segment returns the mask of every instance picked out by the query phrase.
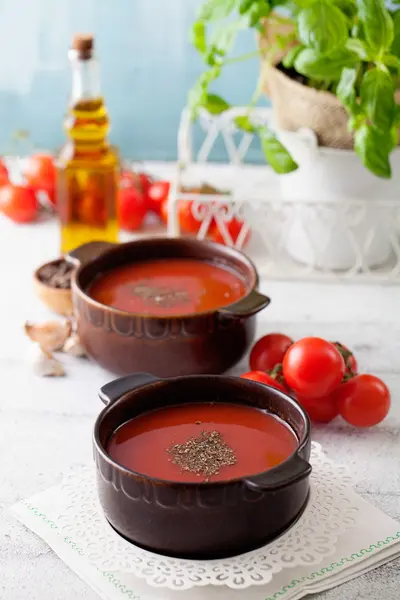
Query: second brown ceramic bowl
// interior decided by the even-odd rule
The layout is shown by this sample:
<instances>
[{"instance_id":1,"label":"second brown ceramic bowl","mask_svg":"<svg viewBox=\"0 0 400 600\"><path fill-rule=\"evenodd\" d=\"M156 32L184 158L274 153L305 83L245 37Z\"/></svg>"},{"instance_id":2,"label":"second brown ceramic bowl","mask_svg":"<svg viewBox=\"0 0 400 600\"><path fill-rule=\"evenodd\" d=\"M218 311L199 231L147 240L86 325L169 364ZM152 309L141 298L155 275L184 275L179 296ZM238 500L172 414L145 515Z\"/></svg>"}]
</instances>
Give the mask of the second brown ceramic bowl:
<instances>
[{"instance_id":1,"label":"second brown ceramic bowl","mask_svg":"<svg viewBox=\"0 0 400 600\"><path fill-rule=\"evenodd\" d=\"M72 280L72 291L79 336L88 354L108 370L120 375L126 375L134 372L147 371L159 376L171 376L204 373L216 374L224 372L235 365L243 356L253 341L255 329L255 315L269 304L271 300L257 291L258 275L252 262L240 252L212 242L181 238L153 238L115 245L101 242L93 242L80 247L73 251L68 258L79 266ZM176 258L178 257L203 260L229 267L245 281L248 290L247 295L235 303L207 313L182 315L175 317L155 317L151 315L136 315L103 305L95 301L88 295L87 290L91 283L98 275L123 264L146 260Z\"/></svg>"},{"instance_id":2,"label":"second brown ceramic bowl","mask_svg":"<svg viewBox=\"0 0 400 600\"><path fill-rule=\"evenodd\" d=\"M102 388L100 396L108 406L99 414L94 429L94 454L97 467L97 484L100 503L109 522L122 536L140 546L156 552L173 556L207 559L238 554L263 545L283 532L295 522L306 505L309 489L310 430L308 417L303 410L293 399L279 391L262 384L238 378L222 376L191 376L161 380L147 374L136 374L112 382ZM266 410L282 419L292 428L298 439L298 448L285 462L265 472L227 481L196 483L173 482L153 478L129 470L112 459L107 451L108 442L117 428L125 422L153 409L188 403L206 402L242 404Z\"/></svg>"}]
</instances>

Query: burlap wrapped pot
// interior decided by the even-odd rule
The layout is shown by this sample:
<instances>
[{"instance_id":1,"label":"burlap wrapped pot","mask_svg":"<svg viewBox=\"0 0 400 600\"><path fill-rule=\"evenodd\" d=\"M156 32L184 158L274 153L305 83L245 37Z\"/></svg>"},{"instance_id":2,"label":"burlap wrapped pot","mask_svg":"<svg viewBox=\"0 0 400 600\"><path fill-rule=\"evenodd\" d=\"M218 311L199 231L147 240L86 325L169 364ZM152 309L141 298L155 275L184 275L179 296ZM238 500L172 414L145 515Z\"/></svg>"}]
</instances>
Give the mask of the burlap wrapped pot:
<instances>
[{"instance_id":1,"label":"burlap wrapped pot","mask_svg":"<svg viewBox=\"0 0 400 600\"><path fill-rule=\"evenodd\" d=\"M267 84L267 92L273 104L275 121L279 128L290 131L296 131L301 128L308 128L314 131L317 136L319 144L326 147L342 149L353 149L353 136L348 130L348 115L344 107L337 97L331 93L324 91L320 91L302 84L288 76L277 68L267 65L264 70Z\"/></svg>"}]
</instances>

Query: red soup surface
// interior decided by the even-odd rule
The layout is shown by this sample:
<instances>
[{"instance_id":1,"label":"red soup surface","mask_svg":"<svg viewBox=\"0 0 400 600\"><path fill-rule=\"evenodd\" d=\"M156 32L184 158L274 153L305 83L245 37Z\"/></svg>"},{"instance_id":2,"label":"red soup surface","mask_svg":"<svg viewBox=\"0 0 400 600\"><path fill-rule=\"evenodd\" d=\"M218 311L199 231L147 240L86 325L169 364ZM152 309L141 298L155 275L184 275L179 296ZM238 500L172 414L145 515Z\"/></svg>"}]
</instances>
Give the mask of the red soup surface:
<instances>
[{"instance_id":1,"label":"red soup surface","mask_svg":"<svg viewBox=\"0 0 400 600\"><path fill-rule=\"evenodd\" d=\"M228 305L247 295L246 283L235 273L223 267L203 261L192 259L176 259L163 259L129 264L118 267L102 274L89 287L88 293L95 300L105 305L129 312L159 316L166 316L204 312Z\"/></svg>"},{"instance_id":2,"label":"red soup surface","mask_svg":"<svg viewBox=\"0 0 400 600\"><path fill-rule=\"evenodd\" d=\"M212 404L191 404L168 407L146 413L125 423L118 428L109 441L107 449L110 456L120 464L136 472L158 479L187 482L217 481L234 479L262 472L275 466L286 460L297 449L298 443L296 435L285 423L274 416L261 410L241 405L218 403ZM211 475L186 470L174 462L174 448L180 447L180 457L186 457L185 448L189 447L189 457L193 446L193 440L203 439L211 434L218 437L223 443L223 457L228 457L229 465L223 466Z\"/></svg>"}]
</instances>

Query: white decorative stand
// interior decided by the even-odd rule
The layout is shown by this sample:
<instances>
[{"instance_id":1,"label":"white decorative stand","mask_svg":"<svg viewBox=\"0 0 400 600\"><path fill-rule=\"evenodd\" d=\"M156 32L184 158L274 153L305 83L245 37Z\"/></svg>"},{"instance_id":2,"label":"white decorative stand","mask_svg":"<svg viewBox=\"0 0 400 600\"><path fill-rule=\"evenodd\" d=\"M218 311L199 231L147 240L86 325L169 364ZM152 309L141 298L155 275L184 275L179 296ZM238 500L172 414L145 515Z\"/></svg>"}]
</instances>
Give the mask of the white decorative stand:
<instances>
[{"instance_id":1,"label":"white decorative stand","mask_svg":"<svg viewBox=\"0 0 400 600\"><path fill-rule=\"evenodd\" d=\"M301 167L290 175L278 176L268 166L245 165L245 159L255 139L254 134L238 131L234 121L235 117L246 114L246 109L230 109L218 117L202 112L198 121L205 137L198 152L194 154L193 127L185 110L182 115L178 138L178 169L170 197L168 231L171 236L181 235L179 224L179 203L191 201L192 214L199 223L198 238L203 239L209 236L210 228L217 226L225 243L243 250L253 259L262 275L272 278L293 279L333 280L400 283L400 169L393 169L393 182L383 182L368 173L353 152L318 148L313 133L307 130L292 134L277 132ZM218 140L223 142L230 164L219 164L207 162L211 152ZM195 187L205 182L227 193L215 195L182 192L182 187ZM252 120L257 123L271 124L272 116L270 109L256 109L252 114ZM233 217L244 224L236 239L232 239L230 225ZM334 184L341 172L346 180L343 187ZM345 172L342 167L347 162L353 165L353 176L349 169ZM353 197L343 197L343 188L351 189ZM396 165L400 155L397 150L392 157ZM385 196L379 195L379 190L384 190ZM316 172L314 181L309 175ZM251 228L251 235L248 243L248 233Z\"/></svg>"}]
</instances>

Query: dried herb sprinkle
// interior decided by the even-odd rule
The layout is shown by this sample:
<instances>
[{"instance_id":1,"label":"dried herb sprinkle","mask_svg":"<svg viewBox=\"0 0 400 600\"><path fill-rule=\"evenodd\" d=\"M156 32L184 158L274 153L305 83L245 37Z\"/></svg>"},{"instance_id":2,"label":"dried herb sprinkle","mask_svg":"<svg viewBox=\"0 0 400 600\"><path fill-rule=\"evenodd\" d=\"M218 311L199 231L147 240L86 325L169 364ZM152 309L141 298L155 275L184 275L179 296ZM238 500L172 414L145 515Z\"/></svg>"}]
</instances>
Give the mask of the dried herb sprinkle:
<instances>
[{"instance_id":1,"label":"dried herb sprinkle","mask_svg":"<svg viewBox=\"0 0 400 600\"><path fill-rule=\"evenodd\" d=\"M206 482L212 475L217 475L222 467L235 465L236 461L236 455L232 448L226 444L220 432L216 431L202 431L199 436L188 439L185 443L179 444L173 444L167 451L171 457L172 463L180 467L183 471L187 471L196 475L206 477Z\"/></svg>"}]
</instances>

